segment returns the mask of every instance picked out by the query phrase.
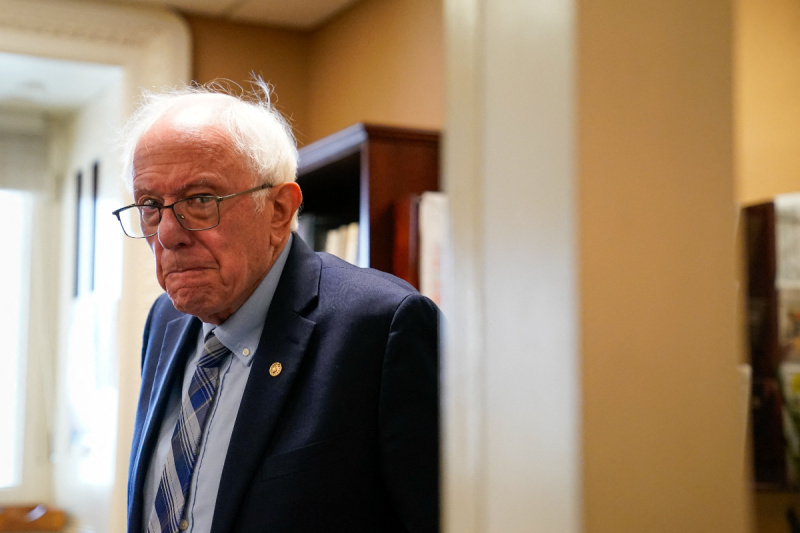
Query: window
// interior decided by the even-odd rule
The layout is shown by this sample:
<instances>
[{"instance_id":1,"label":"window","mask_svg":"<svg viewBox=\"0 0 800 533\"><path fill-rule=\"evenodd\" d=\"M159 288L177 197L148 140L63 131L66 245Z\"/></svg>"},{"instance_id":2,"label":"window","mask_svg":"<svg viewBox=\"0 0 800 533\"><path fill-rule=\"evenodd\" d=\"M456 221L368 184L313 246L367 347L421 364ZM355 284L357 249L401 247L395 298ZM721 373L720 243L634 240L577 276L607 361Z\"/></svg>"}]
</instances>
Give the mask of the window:
<instances>
[{"instance_id":1,"label":"window","mask_svg":"<svg viewBox=\"0 0 800 533\"><path fill-rule=\"evenodd\" d=\"M4 257L0 263L0 326L3 332L3 348L0 352L0 366L3 374L13 379L3 379L3 384L0 388L0 427L4 429L0 434L0 488L13 487L21 482L22 449L24 425L24 379L27 330L30 254L29 248L31 215L28 193L19 191L0 189L0 206L3 218Z\"/></svg>"}]
</instances>

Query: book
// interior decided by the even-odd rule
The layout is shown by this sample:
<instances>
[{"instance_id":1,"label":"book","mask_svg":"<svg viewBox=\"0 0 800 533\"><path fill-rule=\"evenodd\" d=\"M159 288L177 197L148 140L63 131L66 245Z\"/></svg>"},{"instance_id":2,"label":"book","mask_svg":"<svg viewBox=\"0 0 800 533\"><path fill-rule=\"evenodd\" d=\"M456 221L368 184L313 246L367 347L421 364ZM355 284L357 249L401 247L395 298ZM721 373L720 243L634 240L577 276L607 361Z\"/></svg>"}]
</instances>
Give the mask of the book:
<instances>
[{"instance_id":1,"label":"book","mask_svg":"<svg viewBox=\"0 0 800 533\"><path fill-rule=\"evenodd\" d=\"M340 258L353 264L357 264L358 256L359 228L358 222L347 223L334 228L329 229L326 233L324 251Z\"/></svg>"},{"instance_id":2,"label":"book","mask_svg":"<svg viewBox=\"0 0 800 533\"><path fill-rule=\"evenodd\" d=\"M441 287L442 255L448 232L449 208L448 197L442 192L426 192L421 195L419 207L419 274L420 292L438 304L442 304Z\"/></svg>"},{"instance_id":3,"label":"book","mask_svg":"<svg viewBox=\"0 0 800 533\"><path fill-rule=\"evenodd\" d=\"M352 264L357 264L358 260L359 230L359 226L358 222L352 222L346 226L345 235L345 251L343 259Z\"/></svg>"}]
</instances>

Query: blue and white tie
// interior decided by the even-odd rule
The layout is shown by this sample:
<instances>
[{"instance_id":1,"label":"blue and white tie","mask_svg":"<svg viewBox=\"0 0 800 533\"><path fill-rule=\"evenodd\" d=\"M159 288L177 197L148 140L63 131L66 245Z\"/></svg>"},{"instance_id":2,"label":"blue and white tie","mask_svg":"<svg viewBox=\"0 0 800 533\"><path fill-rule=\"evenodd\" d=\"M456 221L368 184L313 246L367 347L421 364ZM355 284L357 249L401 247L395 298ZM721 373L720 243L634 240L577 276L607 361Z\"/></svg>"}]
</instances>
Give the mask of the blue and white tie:
<instances>
[{"instance_id":1,"label":"blue and white tie","mask_svg":"<svg viewBox=\"0 0 800 533\"><path fill-rule=\"evenodd\" d=\"M196 370L189 387L188 395L184 398L180 414L171 441L171 445L157 491L154 510L150 515L147 527L147 533L175 533L188 529L188 522L184 516L185 503L197 457L197 453L208 415L213 405L215 393L218 385L220 365L231 352L210 332L204 346L204 352L198 362Z\"/></svg>"}]
</instances>

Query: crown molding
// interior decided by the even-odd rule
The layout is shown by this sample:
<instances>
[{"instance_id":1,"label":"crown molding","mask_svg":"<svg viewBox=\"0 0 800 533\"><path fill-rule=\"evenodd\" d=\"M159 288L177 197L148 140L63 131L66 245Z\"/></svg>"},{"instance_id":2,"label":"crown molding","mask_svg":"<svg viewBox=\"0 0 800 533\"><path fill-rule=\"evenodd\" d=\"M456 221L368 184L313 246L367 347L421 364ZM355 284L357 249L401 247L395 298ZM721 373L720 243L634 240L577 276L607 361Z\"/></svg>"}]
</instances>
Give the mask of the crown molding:
<instances>
[{"instance_id":1,"label":"crown molding","mask_svg":"<svg viewBox=\"0 0 800 533\"><path fill-rule=\"evenodd\" d=\"M191 59L189 30L184 20L177 15L166 10L146 7L109 5L79 2L45 0L0 0L0 50L15 53L37 55L59 59L114 64L144 72L140 75L157 85L173 85L177 82L188 80Z\"/></svg>"},{"instance_id":2,"label":"crown molding","mask_svg":"<svg viewBox=\"0 0 800 533\"><path fill-rule=\"evenodd\" d=\"M0 11L4 13L0 21L0 27L7 31L19 31L56 36L62 36L69 39L82 39L134 45L145 43L154 36L165 32L174 34L186 32L185 22L177 15L164 9L138 6L100 4L68 1L41 0L0 0Z\"/></svg>"}]
</instances>

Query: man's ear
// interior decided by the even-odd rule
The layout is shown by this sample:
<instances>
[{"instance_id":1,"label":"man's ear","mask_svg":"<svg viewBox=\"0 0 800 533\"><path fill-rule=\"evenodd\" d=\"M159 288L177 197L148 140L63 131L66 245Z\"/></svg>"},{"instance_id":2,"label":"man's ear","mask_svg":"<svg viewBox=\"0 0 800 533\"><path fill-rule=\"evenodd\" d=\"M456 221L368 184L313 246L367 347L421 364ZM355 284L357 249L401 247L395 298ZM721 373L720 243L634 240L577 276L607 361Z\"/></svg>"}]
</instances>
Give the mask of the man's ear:
<instances>
[{"instance_id":1,"label":"man's ear","mask_svg":"<svg viewBox=\"0 0 800 533\"><path fill-rule=\"evenodd\" d=\"M282 240L291 230L291 224L295 213L299 208L302 202L302 193L298 183L290 182L277 185L271 189L270 193L273 205L273 211L271 221L271 227L273 235L279 235Z\"/></svg>"}]
</instances>

